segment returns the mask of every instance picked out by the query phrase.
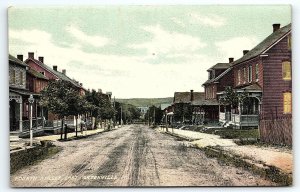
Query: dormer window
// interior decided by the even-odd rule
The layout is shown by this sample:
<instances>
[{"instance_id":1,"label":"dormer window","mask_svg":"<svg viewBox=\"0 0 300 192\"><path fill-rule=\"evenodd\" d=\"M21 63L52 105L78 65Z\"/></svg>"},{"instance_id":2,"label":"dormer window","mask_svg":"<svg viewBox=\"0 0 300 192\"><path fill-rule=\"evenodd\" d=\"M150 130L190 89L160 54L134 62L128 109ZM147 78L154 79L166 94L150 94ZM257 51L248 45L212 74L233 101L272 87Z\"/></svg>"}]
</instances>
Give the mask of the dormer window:
<instances>
[{"instance_id":1,"label":"dormer window","mask_svg":"<svg viewBox=\"0 0 300 192\"><path fill-rule=\"evenodd\" d=\"M44 71L40 71L41 74L45 76L45 72Z\"/></svg>"}]
</instances>

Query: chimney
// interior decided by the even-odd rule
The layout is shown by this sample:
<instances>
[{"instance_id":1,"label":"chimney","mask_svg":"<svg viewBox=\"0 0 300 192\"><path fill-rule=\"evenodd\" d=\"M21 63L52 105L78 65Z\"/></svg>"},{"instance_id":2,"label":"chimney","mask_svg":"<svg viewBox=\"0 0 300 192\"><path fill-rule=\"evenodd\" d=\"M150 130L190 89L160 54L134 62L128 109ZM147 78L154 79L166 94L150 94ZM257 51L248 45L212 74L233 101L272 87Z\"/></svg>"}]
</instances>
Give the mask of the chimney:
<instances>
[{"instance_id":1,"label":"chimney","mask_svg":"<svg viewBox=\"0 0 300 192\"><path fill-rule=\"evenodd\" d=\"M249 51L250 50L243 50L243 55L247 54Z\"/></svg>"},{"instance_id":2,"label":"chimney","mask_svg":"<svg viewBox=\"0 0 300 192\"><path fill-rule=\"evenodd\" d=\"M38 60L42 63L44 63L44 57L40 57L42 56L38 57Z\"/></svg>"},{"instance_id":3,"label":"chimney","mask_svg":"<svg viewBox=\"0 0 300 192\"><path fill-rule=\"evenodd\" d=\"M30 58L34 59L34 52L28 52L28 58Z\"/></svg>"},{"instance_id":4,"label":"chimney","mask_svg":"<svg viewBox=\"0 0 300 192\"><path fill-rule=\"evenodd\" d=\"M101 93L102 93L102 89L98 89L98 92Z\"/></svg>"},{"instance_id":5,"label":"chimney","mask_svg":"<svg viewBox=\"0 0 300 192\"><path fill-rule=\"evenodd\" d=\"M276 30L280 29L280 24L273 24L273 32L278 31Z\"/></svg>"},{"instance_id":6,"label":"chimney","mask_svg":"<svg viewBox=\"0 0 300 192\"><path fill-rule=\"evenodd\" d=\"M23 60L23 55L17 55L17 59L21 60L22 62Z\"/></svg>"},{"instance_id":7,"label":"chimney","mask_svg":"<svg viewBox=\"0 0 300 192\"><path fill-rule=\"evenodd\" d=\"M55 64L53 67L54 72L55 71L57 71L57 66Z\"/></svg>"},{"instance_id":8,"label":"chimney","mask_svg":"<svg viewBox=\"0 0 300 192\"><path fill-rule=\"evenodd\" d=\"M62 72L65 76L66 74L66 69L63 69Z\"/></svg>"},{"instance_id":9,"label":"chimney","mask_svg":"<svg viewBox=\"0 0 300 192\"><path fill-rule=\"evenodd\" d=\"M193 90L190 90L190 100L192 103L194 99L194 95Z\"/></svg>"},{"instance_id":10,"label":"chimney","mask_svg":"<svg viewBox=\"0 0 300 192\"><path fill-rule=\"evenodd\" d=\"M232 63L234 60L234 58L229 58L229 63Z\"/></svg>"}]
</instances>

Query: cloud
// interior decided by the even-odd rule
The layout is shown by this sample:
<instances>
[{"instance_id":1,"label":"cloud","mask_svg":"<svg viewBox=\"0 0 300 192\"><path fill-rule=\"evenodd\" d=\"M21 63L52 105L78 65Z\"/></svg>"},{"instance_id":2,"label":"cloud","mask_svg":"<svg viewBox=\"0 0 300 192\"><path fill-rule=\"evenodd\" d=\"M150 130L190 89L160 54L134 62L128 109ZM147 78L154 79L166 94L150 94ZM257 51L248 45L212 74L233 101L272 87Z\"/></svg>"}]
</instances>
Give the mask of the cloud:
<instances>
[{"instance_id":1,"label":"cloud","mask_svg":"<svg viewBox=\"0 0 300 192\"><path fill-rule=\"evenodd\" d=\"M203 25L213 27L213 28L217 28L225 25L226 22L225 18L219 16L214 14L206 15L202 15L198 13L191 13L189 14L190 18L189 22Z\"/></svg>"},{"instance_id":2,"label":"cloud","mask_svg":"<svg viewBox=\"0 0 300 192\"><path fill-rule=\"evenodd\" d=\"M20 31L13 30L9 30L9 38L12 39L17 39L30 44L40 44L47 43L51 42L52 35L44 31L33 29L35 30L18 30Z\"/></svg>"},{"instance_id":3,"label":"cloud","mask_svg":"<svg viewBox=\"0 0 300 192\"><path fill-rule=\"evenodd\" d=\"M258 39L254 37L249 37L243 36L241 37L235 37L224 41L216 42L215 45L220 53L221 56L226 58L233 57L236 59L240 58L243 54L242 51L245 50L250 50L259 43Z\"/></svg>"},{"instance_id":4,"label":"cloud","mask_svg":"<svg viewBox=\"0 0 300 192\"><path fill-rule=\"evenodd\" d=\"M176 24L182 27L186 27L185 26L184 22L183 22L179 19L175 17L172 17L171 20L172 21Z\"/></svg>"},{"instance_id":5,"label":"cloud","mask_svg":"<svg viewBox=\"0 0 300 192\"><path fill-rule=\"evenodd\" d=\"M170 54L188 52L193 52L205 47L206 43L202 42L198 37L195 37L188 35L175 32L172 32L164 30L160 25L155 25L157 26L150 26L142 27L143 30L147 32L152 34L153 38L150 41L139 44L137 44L129 45L130 48L139 49L146 49L149 54Z\"/></svg>"},{"instance_id":6,"label":"cloud","mask_svg":"<svg viewBox=\"0 0 300 192\"><path fill-rule=\"evenodd\" d=\"M91 45L95 47L102 47L109 44L112 44L112 41L108 38L99 36L89 35L86 34L82 31L76 27L74 26L68 26L67 28L66 26L66 31L69 33L78 40L83 43L85 43Z\"/></svg>"},{"instance_id":7,"label":"cloud","mask_svg":"<svg viewBox=\"0 0 300 192\"><path fill-rule=\"evenodd\" d=\"M75 43L71 46L66 47L57 45L52 39L51 34L45 31L31 30L10 30L9 49L10 54L15 55L20 54L27 55L27 52L35 51L35 57L40 56L44 56L45 63L50 67L53 65L58 65L58 70L66 69L69 77L74 78L83 84L84 88L96 89L100 88L104 91L112 91L117 98L140 97L164 97L168 96L172 97L175 91L186 91L193 89L196 91L202 89L201 84L205 81L207 77L205 69L209 68L212 63L210 58L188 51L198 49L204 46L198 39L185 35L167 32L155 27L149 27L145 29L154 32L154 45L150 46L150 42L142 44L151 52L151 48L163 46L162 52L167 53L169 58L182 58L180 63L176 64L176 66L167 64L163 62L159 65L154 65L149 62L149 55L140 56L120 55L111 55L87 52L84 51L83 47L79 46ZM165 43L171 43L171 46L162 44L162 39L157 39L159 34L163 35L163 38L167 38ZM182 42L183 47L178 47L176 41ZM41 39L41 37L46 38L41 41L33 40L34 39ZM184 39L189 43L183 43ZM25 41L31 43L19 43ZM170 52L175 49L175 52Z\"/></svg>"}]
</instances>

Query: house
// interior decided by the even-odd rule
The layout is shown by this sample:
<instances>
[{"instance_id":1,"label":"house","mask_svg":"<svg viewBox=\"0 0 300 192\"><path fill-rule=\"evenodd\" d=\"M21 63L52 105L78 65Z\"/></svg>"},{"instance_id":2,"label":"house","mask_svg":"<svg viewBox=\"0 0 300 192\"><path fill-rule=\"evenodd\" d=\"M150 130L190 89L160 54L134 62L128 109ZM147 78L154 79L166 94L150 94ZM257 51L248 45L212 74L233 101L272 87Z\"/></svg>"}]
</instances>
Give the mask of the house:
<instances>
[{"instance_id":1,"label":"house","mask_svg":"<svg viewBox=\"0 0 300 192\"><path fill-rule=\"evenodd\" d=\"M259 127L262 140L273 142L276 140L285 143L291 144L292 136L291 132L292 102L292 63L291 40L291 24L280 28L280 24L273 24L273 33L271 34L250 51L244 50L244 56L233 62L231 67L233 71L234 82L233 87L237 94L243 94L247 96L235 109L231 109L231 113L227 123L229 123L239 128L246 127ZM279 124L273 126L265 123L270 121L274 122L274 120L282 122L284 120L291 123L280 127ZM224 92L219 92L220 98L224 97Z\"/></svg>"},{"instance_id":2,"label":"house","mask_svg":"<svg viewBox=\"0 0 300 192\"><path fill-rule=\"evenodd\" d=\"M35 100L32 104L32 108L33 120L32 119L33 126L33 130L34 134L43 132L42 126L43 120L40 115L38 109L38 105L37 103L39 95L32 90L27 86L27 77L29 68L27 64L22 61L23 60L19 55L17 59L13 55L9 55L9 102L10 124L10 130L11 134L15 134L19 136L25 136L29 134L30 124L29 119L30 121L30 104L28 100L31 94Z\"/></svg>"},{"instance_id":3,"label":"house","mask_svg":"<svg viewBox=\"0 0 300 192\"><path fill-rule=\"evenodd\" d=\"M216 101L210 101L205 99L205 93L203 92L195 92L191 89L190 92L175 92L174 95L173 102L172 106L171 106L166 109L168 118L171 120L171 124L176 122L192 124L201 124L205 122L211 122L213 117L212 116L210 112L209 114L211 106L218 106L218 102Z\"/></svg>"},{"instance_id":4,"label":"house","mask_svg":"<svg viewBox=\"0 0 300 192\"><path fill-rule=\"evenodd\" d=\"M36 60L33 52L28 52L28 57L24 62L29 66L32 71L38 72L34 75L38 75L41 77L43 76L50 81L58 80L59 79L65 81L70 82L73 87L77 90L79 95L85 95L85 94L87 90L83 88L82 83L80 83L68 77L66 73L66 70L64 69L60 72L58 69L57 65L54 65L53 68L50 67L44 63L44 57L39 56ZM46 120L45 130L53 131L57 134L57 131L61 125L61 121L59 120L58 119L57 115L49 112L48 113L47 109L43 109ZM75 119L76 118L72 116L68 117L67 118L66 122L69 126L73 126L76 124ZM41 91L44 84L43 84L35 91Z\"/></svg>"},{"instance_id":5,"label":"house","mask_svg":"<svg viewBox=\"0 0 300 192\"><path fill-rule=\"evenodd\" d=\"M53 65L53 68L50 67L44 63L44 57L38 57L38 59L35 59L33 51L28 53L28 58L24 62L34 70L42 74L50 80L56 80L60 79L61 80L70 82L78 91L81 95L84 95L87 90L82 86L82 83L79 83L79 82L68 77L66 73L66 69L63 69L62 72L60 72L58 71L58 67L57 65Z\"/></svg>"},{"instance_id":6,"label":"house","mask_svg":"<svg viewBox=\"0 0 300 192\"><path fill-rule=\"evenodd\" d=\"M219 118L223 119L223 113L219 113L224 111L225 110L223 106L219 106L219 103L217 93L220 92L224 91L226 87L231 86L233 86L233 74L231 66L233 61L234 61L234 58L229 58L229 62L227 63L218 63L213 66L207 70L209 75L208 74L208 79L202 86L204 87L205 91L205 102L202 103L206 105L205 109L206 119L209 119L210 121L217 122L219 121Z\"/></svg>"}]
</instances>

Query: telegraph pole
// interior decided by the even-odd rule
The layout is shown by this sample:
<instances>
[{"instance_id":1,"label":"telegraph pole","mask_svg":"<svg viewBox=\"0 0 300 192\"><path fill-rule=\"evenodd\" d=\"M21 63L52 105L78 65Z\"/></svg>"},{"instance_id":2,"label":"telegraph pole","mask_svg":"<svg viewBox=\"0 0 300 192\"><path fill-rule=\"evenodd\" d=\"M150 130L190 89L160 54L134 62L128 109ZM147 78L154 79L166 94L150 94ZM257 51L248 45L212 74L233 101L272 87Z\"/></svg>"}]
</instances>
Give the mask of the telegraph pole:
<instances>
[{"instance_id":1,"label":"telegraph pole","mask_svg":"<svg viewBox=\"0 0 300 192\"><path fill-rule=\"evenodd\" d=\"M121 128L123 123L122 116L122 105L121 107Z\"/></svg>"}]
</instances>

